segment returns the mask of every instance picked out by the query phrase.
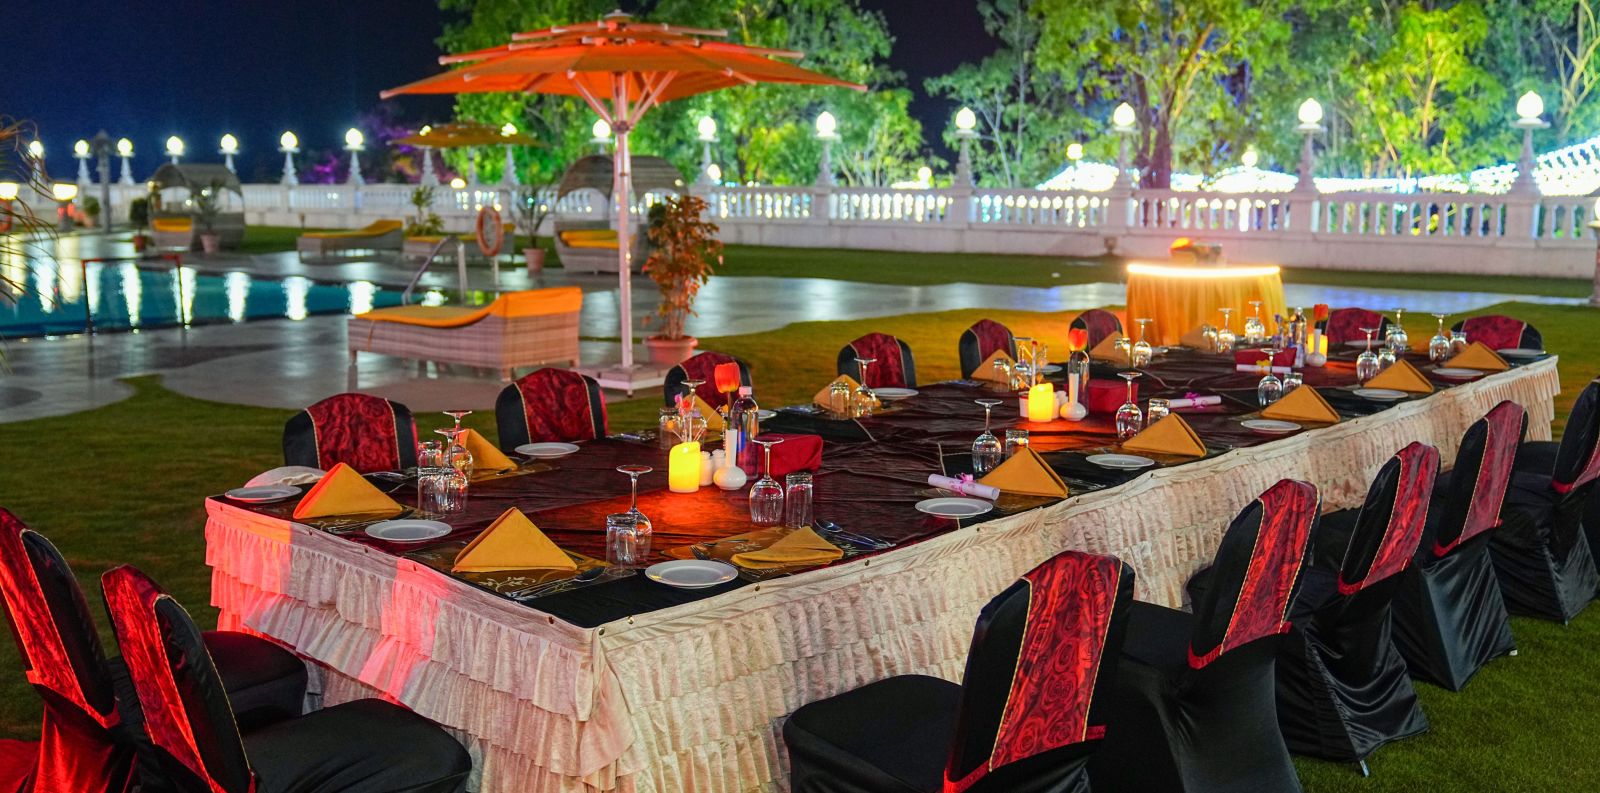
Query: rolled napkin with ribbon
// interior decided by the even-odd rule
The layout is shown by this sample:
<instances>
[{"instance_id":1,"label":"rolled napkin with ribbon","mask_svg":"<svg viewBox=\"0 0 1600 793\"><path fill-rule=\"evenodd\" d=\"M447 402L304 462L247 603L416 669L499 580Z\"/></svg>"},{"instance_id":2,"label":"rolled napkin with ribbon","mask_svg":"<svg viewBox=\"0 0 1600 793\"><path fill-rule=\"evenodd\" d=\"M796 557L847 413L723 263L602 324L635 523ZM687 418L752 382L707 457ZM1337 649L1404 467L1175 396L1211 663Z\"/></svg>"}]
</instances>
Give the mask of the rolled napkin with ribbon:
<instances>
[{"instance_id":1,"label":"rolled napkin with ribbon","mask_svg":"<svg viewBox=\"0 0 1600 793\"><path fill-rule=\"evenodd\" d=\"M1127 387L1125 381L1090 379L1083 396L1084 403L1091 413L1113 413L1127 400ZM1133 387L1134 400L1137 400L1139 395L1139 382L1134 382Z\"/></svg>"},{"instance_id":2,"label":"rolled napkin with ribbon","mask_svg":"<svg viewBox=\"0 0 1600 793\"><path fill-rule=\"evenodd\" d=\"M830 391L834 383L844 382L852 393L861 385L856 380L848 375L840 375L813 396L813 403L819 407L832 410Z\"/></svg>"},{"instance_id":3,"label":"rolled napkin with ribbon","mask_svg":"<svg viewBox=\"0 0 1600 793\"><path fill-rule=\"evenodd\" d=\"M973 371L971 379L983 381L1009 383L1009 367L1014 367L1015 361L1003 350L996 350ZM1002 370L1003 374L996 372L995 363L998 359L1006 362L1007 368Z\"/></svg>"},{"instance_id":4,"label":"rolled napkin with ribbon","mask_svg":"<svg viewBox=\"0 0 1600 793\"><path fill-rule=\"evenodd\" d=\"M1256 368L1262 362L1269 358L1266 349L1246 349L1244 350L1234 350L1233 357L1236 365ZM1295 350L1291 349L1284 349L1276 352L1271 358L1274 367L1291 367L1296 358Z\"/></svg>"},{"instance_id":5,"label":"rolled napkin with ribbon","mask_svg":"<svg viewBox=\"0 0 1600 793\"><path fill-rule=\"evenodd\" d=\"M992 500L997 499L1000 493L999 489L976 482L972 475L968 474L957 477L942 476L937 474L929 474L928 483L932 486L960 494Z\"/></svg>"},{"instance_id":6,"label":"rolled napkin with ribbon","mask_svg":"<svg viewBox=\"0 0 1600 793\"><path fill-rule=\"evenodd\" d=\"M1412 363L1402 359L1397 361L1364 384L1366 388L1377 388L1397 390L1409 393L1430 394L1435 390L1432 384Z\"/></svg>"},{"instance_id":7,"label":"rolled napkin with ribbon","mask_svg":"<svg viewBox=\"0 0 1600 793\"><path fill-rule=\"evenodd\" d=\"M771 476L779 478L796 471L818 471L822 461L822 439L819 435L764 433L755 437L762 440L782 438L782 442L771 447ZM741 466L749 476L760 475L763 456L761 448L756 448L751 465Z\"/></svg>"},{"instance_id":8,"label":"rolled napkin with ribbon","mask_svg":"<svg viewBox=\"0 0 1600 793\"><path fill-rule=\"evenodd\" d=\"M506 570L543 569L576 570L576 563L553 542L519 509L512 507L503 513L457 555L452 566L452 572L492 572Z\"/></svg>"},{"instance_id":9,"label":"rolled napkin with ribbon","mask_svg":"<svg viewBox=\"0 0 1600 793\"><path fill-rule=\"evenodd\" d=\"M297 505L292 515L294 520L351 515L394 516L405 509L372 484L347 464L339 463L318 481Z\"/></svg>"},{"instance_id":10,"label":"rolled napkin with ribbon","mask_svg":"<svg viewBox=\"0 0 1600 793\"><path fill-rule=\"evenodd\" d=\"M516 469L519 466L475 430L467 429L459 437L461 444L472 456L474 470L484 472L502 472Z\"/></svg>"},{"instance_id":11,"label":"rolled napkin with ribbon","mask_svg":"<svg viewBox=\"0 0 1600 793\"><path fill-rule=\"evenodd\" d=\"M774 568L810 564L824 564L842 558L843 551L817 534L811 527L805 527L786 535L764 549L736 554L731 557L732 561L739 566L754 569Z\"/></svg>"},{"instance_id":12,"label":"rolled napkin with ribbon","mask_svg":"<svg viewBox=\"0 0 1600 793\"><path fill-rule=\"evenodd\" d=\"M1197 457L1203 457L1207 452L1206 447L1192 427L1179 415L1169 414L1122 444L1122 448L1126 451Z\"/></svg>"},{"instance_id":13,"label":"rolled napkin with ribbon","mask_svg":"<svg viewBox=\"0 0 1600 793\"><path fill-rule=\"evenodd\" d=\"M980 484L1005 492L1023 495L1063 498L1068 495L1068 489L1060 477L1038 453L1029 447L1022 447L1003 463L980 480Z\"/></svg>"},{"instance_id":14,"label":"rolled napkin with ribbon","mask_svg":"<svg viewBox=\"0 0 1600 793\"><path fill-rule=\"evenodd\" d=\"M1268 371L1269 367L1258 365L1236 365L1235 368L1237 372L1256 373L1264 374ZM1274 374L1289 374L1293 371L1292 367L1286 366L1271 366L1270 371Z\"/></svg>"},{"instance_id":15,"label":"rolled napkin with ribbon","mask_svg":"<svg viewBox=\"0 0 1600 793\"><path fill-rule=\"evenodd\" d=\"M1218 395L1202 395L1191 392L1184 397L1168 400L1169 409L1177 409L1218 405L1222 403L1222 397Z\"/></svg>"},{"instance_id":16,"label":"rolled napkin with ribbon","mask_svg":"<svg viewBox=\"0 0 1600 793\"><path fill-rule=\"evenodd\" d=\"M1506 361L1492 349L1481 342L1472 342L1461 352L1446 361L1444 365L1451 368L1465 368L1491 372L1501 372L1506 371L1510 368Z\"/></svg>"},{"instance_id":17,"label":"rolled napkin with ribbon","mask_svg":"<svg viewBox=\"0 0 1600 793\"><path fill-rule=\"evenodd\" d=\"M1263 418L1296 422L1338 423L1340 418L1338 413L1314 387L1304 385L1289 392L1276 402L1262 410L1260 414Z\"/></svg>"}]
</instances>

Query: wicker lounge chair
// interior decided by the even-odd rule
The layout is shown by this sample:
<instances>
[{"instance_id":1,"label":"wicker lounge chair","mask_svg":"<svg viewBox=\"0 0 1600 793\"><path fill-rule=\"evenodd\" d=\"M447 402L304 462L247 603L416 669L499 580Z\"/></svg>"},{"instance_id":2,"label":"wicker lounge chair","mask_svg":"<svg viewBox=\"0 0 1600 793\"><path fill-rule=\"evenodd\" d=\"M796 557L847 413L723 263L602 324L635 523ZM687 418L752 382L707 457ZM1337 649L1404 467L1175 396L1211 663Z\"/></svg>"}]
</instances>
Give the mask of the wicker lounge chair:
<instances>
[{"instance_id":1,"label":"wicker lounge chair","mask_svg":"<svg viewBox=\"0 0 1600 793\"><path fill-rule=\"evenodd\" d=\"M419 261L426 258L440 242L446 239L447 235L420 235L405 237L402 252L403 258ZM464 245L468 260L486 259L479 248L475 232L455 235ZM514 223L503 223L505 243L502 247L502 254L513 250L512 240L514 239L516 228ZM448 247L440 253L441 258L453 259L455 253L453 248Z\"/></svg>"},{"instance_id":2,"label":"wicker lounge chair","mask_svg":"<svg viewBox=\"0 0 1600 793\"><path fill-rule=\"evenodd\" d=\"M320 257L332 252L349 250L398 251L402 249L404 224L401 220L385 219L376 221L361 229L348 231L322 232L306 232L297 239L297 251L303 261L308 254Z\"/></svg>"},{"instance_id":3,"label":"wicker lounge chair","mask_svg":"<svg viewBox=\"0 0 1600 793\"><path fill-rule=\"evenodd\" d=\"M351 367L355 367L358 352L371 352L418 360L460 364L498 370L502 380L510 381L513 368L557 363L576 366L579 358L579 317L583 294L577 286L505 293L485 307L403 306L376 310L349 318L347 330Z\"/></svg>"},{"instance_id":4,"label":"wicker lounge chair","mask_svg":"<svg viewBox=\"0 0 1600 793\"><path fill-rule=\"evenodd\" d=\"M157 248L176 248L187 250L192 248L194 240L194 226L193 219L189 217L159 217L151 219L152 238Z\"/></svg>"}]
</instances>

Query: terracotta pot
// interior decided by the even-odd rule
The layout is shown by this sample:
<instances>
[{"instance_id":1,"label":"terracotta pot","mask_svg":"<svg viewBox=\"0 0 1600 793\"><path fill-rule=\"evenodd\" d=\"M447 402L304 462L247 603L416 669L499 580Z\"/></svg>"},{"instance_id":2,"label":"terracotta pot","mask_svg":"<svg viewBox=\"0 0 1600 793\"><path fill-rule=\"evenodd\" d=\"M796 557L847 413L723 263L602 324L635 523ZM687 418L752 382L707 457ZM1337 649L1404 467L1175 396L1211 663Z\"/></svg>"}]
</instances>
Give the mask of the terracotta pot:
<instances>
[{"instance_id":1,"label":"terracotta pot","mask_svg":"<svg viewBox=\"0 0 1600 793\"><path fill-rule=\"evenodd\" d=\"M140 253L144 252L150 243L150 239L147 235L141 234L135 234L132 238L132 243L135 251Z\"/></svg>"},{"instance_id":2,"label":"terracotta pot","mask_svg":"<svg viewBox=\"0 0 1600 793\"><path fill-rule=\"evenodd\" d=\"M661 367L670 367L682 362L690 357L698 343L698 339L688 336L677 339L669 339L658 337L649 337L644 340L653 363Z\"/></svg>"},{"instance_id":3,"label":"terracotta pot","mask_svg":"<svg viewBox=\"0 0 1600 793\"><path fill-rule=\"evenodd\" d=\"M545 252L543 248L535 247L523 248L527 269L529 276L536 276L542 273L544 264Z\"/></svg>"},{"instance_id":4,"label":"terracotta pot","mask_svg":"<svg viewBox=\"0 0 1600 793\"><path fill-rule=\"evenodd\" d=\"M207 255L217 254L220 249L220 235L206 233L200 235L200 240L203 252Z\"/></svg>"}]
</instances>

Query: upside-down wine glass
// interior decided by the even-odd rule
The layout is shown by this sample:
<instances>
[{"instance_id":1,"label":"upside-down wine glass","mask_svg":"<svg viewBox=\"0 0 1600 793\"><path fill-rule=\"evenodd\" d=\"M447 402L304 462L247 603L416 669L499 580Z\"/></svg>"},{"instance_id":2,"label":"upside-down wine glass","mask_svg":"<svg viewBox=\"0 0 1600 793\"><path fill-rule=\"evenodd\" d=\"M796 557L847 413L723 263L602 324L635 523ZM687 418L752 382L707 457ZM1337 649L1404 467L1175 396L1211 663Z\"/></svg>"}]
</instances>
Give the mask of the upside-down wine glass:
<instances>
[{"instance_id":1,"label":"upside-down wine glass","mask_svg":"<svg viewBox=\"0 0 1600 793\"><path fill-rule=\"evenodd\" d=\"M1433 314L1437 321L1437 333L1429 340L1429 355L1430 361L1436 364L1441 364L1451 356L1452 349L1450 336L1445 327L1444 322L1447 314Z\"/></svg>"},{"instance_id":2,"label":"upside-down wine glass","mask_svg":"<svg viewBox=\"0 0 1600 793\"><path fill-rule=\"evenodd\" d=\"M1223 318L1223 325L1216 331L1215 351L1220 354L1226 354L1232 352L1236 341L1236 337L1230 326L1232 308L1219 308Z\"/></svg>"},{"instance_id":3,"label":"upside-down wine glass","mask_svg":"<svg viewBox=\"0 0 1600 793\"><path fill-rule=\"evenodd\" d=\"M1372 351L1372 341L1377 329L1373 328L1359 328L1366 335L1366 348L1358 357L1356 361L1356 374L1358 382L1364 383L1377 375L1381 370L1378 355Z\"/></svg>"},{"instance_id":4,"label":"upside-down wine glass","mask_svg":"<svg viewBox=\"0 0 1600 793\"><path fill-rule=\"evenodd\" d=\"M458 432L462 430L462 420L465 416L473 414L473 410L458 409L444 411L444 414L453 418L455 423L454 428Z\"/></svg>"},{"instance_id":5,"label":"upside-down wine glass","mask_svg":"<svg viewBox=\"0 0 1600 793\"><path fill-rule=\"evenodd\" d=\"M1395 364L1398 358L1396 348L1387 340L1380 345L1377 352L1379 371L1384 370Z\"/></svg>"},{"instance_id":6,"label":"upside-down wine glass","mask_svg":"<svg viewBox=\"0 0 1600 793\"><path fill-rule=\"evenodd\" d=\"M1126 371L1118 373L1126 382L1126 402L1120 406L1115 416L1115 421L1118 440L1123 441L1133 437L1143 428L1143 414L1135 399L1134 388L1134 381L1143 374L1137 371Z\"/></svg>"},{"instance_id":7,"label":"upside-down wine glass","mask_svg":"<svg viewBox=\"0 0 1600 793\"><path fill-rule=\"evenodd\" d=\"M751 439L763 448L763 476L752 485L749 495L749 503L752 522L757 525L776 525L782 520L784 509L784 487L771 476L770 446L783 442L783 438L759 438Z\"/></svg>"},{"instance_id":8,"label":"upside-down wine glass","mask_svg":"<svg viewBox=\"0 0 1600 793\"><path fill-rule=\"evenodd\" d=\"M1207 323L1201 325L1201 334L1203 347L1202 352L1216 352L1217 348L1217 330L1214 326Z\"/></svg>"},{"instance_id":9,"label":"upside-down wine glass","mask_svg":"<svg viewBox=\"0 0 1600 793\"><path fill-rule=\"evenodd\" d=\"M1465 331L1452 331L1450 340L1452 357L1464 351L1468 346L1468 340Z\"/></svg>"},{"instance_id":10,"label":"upside-down wine glass","mask_svg":"<svg viewBox=\"0 0 1600 793\"><path fill-rule=\"evenodd\" d=\"M697 396L699 386L705 383L703 379L697 380L686 377L682 383L685 390L684 397L692 402Z\"/></svg>"},{"instance_id":11,"label":"upside-down wine glass","mask_svg":"<svg viewBox=\"0 0 1600 793\"><path fill-rule=\"evenodd\" d=\"M624 565L634 565L642 563L649 554L653 530L651 522L638 508L637 484L639 476L652 472L653 468L649 466L632 464L619 466L615 470L630 477L630 508L625 512L607 516L607 545L609 562Z\"/></svg>"},{"instance_id":12,"label":"upside-down wine glass","mask_svg":"<svg viewBox=\"0 0 1600 793\"><path fill-rule=\"evenodd\" d=\"M999 439L990 431L990 422L993 407L1002 404L1002 400L992 399L979 399L975 402L984 408L985 412L984 432L973 442L971 450L974 474L980 476L987 473L999 464L1003 456L1004 448Z\"/></svg>"},{"instance_id":13,"label":"upside-down wine glass","mask_svg":"<svg viewBox=\"0 0 1600 793\"><path fill-rule=\"evenodd\" d=\"M862 416L870 416L877 401L876 395L868 385L868 367L877 360L874 358L858 358L854 359L857 364L861 379L855 394L858 410L858 414Z\"/></svg>"},{"instance_id":14,"label":"upside-down wine glass","mask_svg":"<svg viewBox=\"0 0 1600 793\"><path fill-rule=\"evenodd\" d=\"M1283 393L1283 382L1274 374L1273 369L1276 354L1280 351L1274 346L1268 346L1262 351L1267 357L1266 372L1258 384L1257 392L1258 404L1262 407L1268 406L1279 400Z\"/></svg>"},{"instance_id":15,"label":"upside-down wine glass","mask_svg":"<svg viewBox=\"0 0 1600 793\"><path fill-rule=\"evenodd\" d=\"M1409 349L1409 338L1402 323L1403 317L1403 308L1394 308L1395 320L1389 327L1386 338L1388 346L1392 348L1397 355L1403 353Z\"/></svg>"},{"instance_id":16,"label":"upside-down wine glass","mask_svg":"<svg viewBox=\"0 0 1600 793\"><path fill-rule=\"evenodd\" d=\"M1136 368L1142 368L1148 366L1153 355L1153 347L1145 338L1146 326L1154 320L1150 318L1139 318L1135 320L1139 327L1139 334L1138 341L1133 344L1131 355L1131 365Z\"/></svg>"},{"instance_id":17,"label":"upside-down wine glass","mask_svg":"<svg viewBox=\"0 0 1600 793\"><path fill-rule=\"evenodd\" d=\"M1260 311L1263 301L1259 300L1247 301L1252 308L1252 315L1245 320L1244 327L1244 338L1247 344L1258 344L1265 338L1266 334L1265 324L1260 316Z\"/></svg>"}]
</instances>

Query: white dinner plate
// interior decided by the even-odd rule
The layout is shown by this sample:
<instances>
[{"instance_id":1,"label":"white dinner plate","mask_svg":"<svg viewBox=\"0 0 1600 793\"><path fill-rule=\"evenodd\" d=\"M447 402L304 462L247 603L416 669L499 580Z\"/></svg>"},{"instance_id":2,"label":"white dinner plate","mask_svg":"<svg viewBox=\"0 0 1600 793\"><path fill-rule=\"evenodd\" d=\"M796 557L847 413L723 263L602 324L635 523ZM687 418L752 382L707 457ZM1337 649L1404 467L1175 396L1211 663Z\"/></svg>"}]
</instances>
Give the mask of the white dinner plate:
<instances>
[{"instance_id":1,"label":"white dinner plate","mask_svg":"<svg viewBox=\"0 0 1600 793\"><path fill-rule=\"evenodd\" d=\"M873 389L873 393L881 400L896 400L903 399L915 396L919 393L916 389L891 387Z\"/></svg>"},{"instance_id":2,"label":"white dinner plate","mask_svg":"<svg viewBox=\"0 0 1600 793\"><path fill-rule=\"evenodd\" d=\"M1434 370L1435 375L1448 379L1469 379L1478 377L1484 374L1482 371L1474 369L1447 367L1439 367Z\"/></svg>"},{"instance_id":3,"label":"white dinner plate","mask_svg":"<svg viewBox=\"0 0 1600 793\"><path fill-rule=\"evenodd\" d=\"M1356 396L1375 401L1398 401L1407 398L1408 394L1400 390L1376 388L1357 388L1353 392Z\"/></svg>"},{"instance_id":4,"label":"white dinner plate","mask_svg":"<svg viewBox=\"0 0 1600 793\"><path fill-rule=\"evenodd\" d=\"M258 486L237 488L227 491L224 495L233 500L245 503L259 504L276 502L297 496L301 493L300 488L286 485L264 485Z\"/></svg>"},{"instance_id":5,"label":"white dinner plate","mask_svg":"<svg viewBox=\"0 0 1600 793\"><path fill-rule=\"evenodd\" d=\"M730 581L737 577L737 569L732 565L720 561L692 559L662 562L649 566L645 571L646 578L659 583L681 589L702 589Z\"/></svg>"},{"instance_id":6,"label":"white dinner plate","mask_svg":"<svg viewBox=\"0 0 1600 793\"><path fill-rule=\"evenodd\" d=\"M765 409L758 409L756 413L758 420L763 421L776 417L777 413L776 411Z\"/></svg>"},{"instance_id":7,"label":"white dinner plate","mask_svg":"<svg viewBox=\"0 0 1600 793\"><path fill-rule=\"evenodd\" d=\"M1532 358L1542 356L1548 353L1543 349L1520 348L1498 349L1496 352L1502 356L1517 358Z\"/></svg>"},{"instance_id":8,"label":"white dinner plate","mask_svg":"<svg viewBox=\"0 0 1600 793\"><path fill-rule=\"evenodd\" d=\"M383 521L368 526L365 531L370 537L391 542L403 543L420 542L444 536L451 532L451 528L448 524L438 521L418 519L400 519Z\"/></svg>"},{"instance_id":9,"label":"white dinner plate","mask_svg":"<svg viewBox=\"0 0 1600 793\"><path fill-rule=\"evenodd\" d=\"M513 451L518 454L536 459L548 459L562 457L579 451L579 447L575 444L560 442L544 442L519 445Z\"/></svg>"},{"instance_id":10,"label":"white dinner plate","mask_svg":"<svg viewBox=\"0 0 1600 793\"><path fill-rule=\"evenodd\" d=\"M989 512L993 507L992 502L982 499L955 497L940 497L920 501L914 506L918 511L942 517L959 518L973 517Z\"/></svg>"},{"instance_id":11,"label":"white dinner plate","mask_svg":"<svg viewBox=\"0 0 1600 793\"><path fill-rule=\"evenodd\" d=\"M1047 375L1056 373L1061 371L1062 367L1057 364L1047 364L1039 368L1039 373Z\"/></svg>"},{"instance_id":12,"label":"white dinner plate","mask_svg":"<svg viewBox=\"0 0 1600 793\"><path fill-rule=\"evenodd\" d=\"M1304 429L1301 425L1287 421L1260 419L1241 420L1241 425L1256 432L1274 435L1287 434Z\"/></svg>"},{"instance_id":13,"label":"white dinner plate","mask_svg":"<svg viewBox=\"0 0 1600 793\"><path fill-rule=\"evenodd\" d=\"M1358 339L1356 340L1347 340L1344 344L1345 348L1356 349L1365 349L1367 346L1367 341L1364 339ZM1381 347L1383 340L1375 337L1373 340L1376 345Z\"/></svg>"},{"instance_id":14,"label":"white dinner plate","mask_svg":"<svg viewBox=\"0 0 1600 793\"><path fill-rule=\"evenodd\" d=\"M1086 461L1092 464L1107 468L1130 470L1135 470L1155 466L1155 461L1149 458L1137 455L1115 454L1095 454L1087 457Z\"/></svg>"}]
</instances>

